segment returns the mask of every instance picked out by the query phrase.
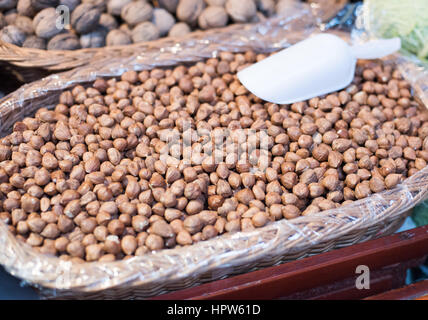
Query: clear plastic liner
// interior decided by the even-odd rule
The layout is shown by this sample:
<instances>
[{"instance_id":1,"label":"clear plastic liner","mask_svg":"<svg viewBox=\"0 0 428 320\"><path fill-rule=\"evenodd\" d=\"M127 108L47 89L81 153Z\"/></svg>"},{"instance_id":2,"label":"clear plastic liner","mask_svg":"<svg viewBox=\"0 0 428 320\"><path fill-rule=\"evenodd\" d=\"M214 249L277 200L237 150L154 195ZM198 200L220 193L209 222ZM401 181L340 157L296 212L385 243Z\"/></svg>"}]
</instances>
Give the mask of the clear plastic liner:
<instances>
[{"instance_id":1,"label":"clear plastic liner","mask_svg":"<svg viewBox=\"0 0 428 320\"><path fill-rule=\"evenodd\" d=\"M167 249L122 261L104 263L96 262L77 264L40 254L18 241L7 229L6 225L0 221L0 263L12 274L37 287L47 296L82 296L86 293L95 293L105 289L113 289L112 297L129 297L128 291L137 287L139 296L148 296L171 290L183 288L202 281L218 279L225 276L263 266L267 266L303 256L309 252L313 253L365 239L365 231L377 225L387 224L402 217L403 213L428 197L428 167L409 178L392 190L388 190L339 208L290 220L281 220L250 232L228 233L207 241L203 241L190 246ZM240 51L250 49L267 52L280 49L320 31L320 25L310 7L302 4L297 5L286 17L278 17L256 25L240 25L227 28L223 32L199 33L191 39L186 38L179 42L167 41L154 42L147 46L147 51L134 53L128 56L118 56L67 72L54 75L26 85L0 101L0 126L2 135L7 134L15 121L32 114L39 108L53 106L61 92L78 84L87 84L101 76L110 77L117 76L129 69L140 70L195 61L215 55L221 50ZM428 105L428 73L413 60L397 55L389 58L391 62L399 65L404 77L412 83L414 92L424 104Z\"/></svg>"}]
</instances>

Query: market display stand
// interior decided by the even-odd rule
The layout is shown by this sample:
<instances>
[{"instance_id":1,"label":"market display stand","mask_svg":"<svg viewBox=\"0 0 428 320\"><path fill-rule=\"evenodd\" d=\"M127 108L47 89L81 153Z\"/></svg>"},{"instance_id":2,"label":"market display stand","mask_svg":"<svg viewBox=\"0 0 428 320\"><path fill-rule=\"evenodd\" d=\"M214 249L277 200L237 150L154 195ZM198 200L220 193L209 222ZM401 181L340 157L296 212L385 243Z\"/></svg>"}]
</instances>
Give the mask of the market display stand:
<instances>
[{"instance_id":1,"label":"market display stand","mask_svg":"<svg viewBox=\"0 0 428 320\"><path fill-rule=\"evenodd\" d=\"M405 287L406 269L422 264L428 256L428 225L388 236L347 247L316 255L303 259L229 278L155 297L154 299L296 299L360 299L370 297L374 299L407 299L422 298L428 294L428 280L415 284L406 289L388 294L390 290ZM356 279L364 274L356 272L358 266L367 266L369 270L369 288L356 289Z\"/></svg>"}]
</instances>

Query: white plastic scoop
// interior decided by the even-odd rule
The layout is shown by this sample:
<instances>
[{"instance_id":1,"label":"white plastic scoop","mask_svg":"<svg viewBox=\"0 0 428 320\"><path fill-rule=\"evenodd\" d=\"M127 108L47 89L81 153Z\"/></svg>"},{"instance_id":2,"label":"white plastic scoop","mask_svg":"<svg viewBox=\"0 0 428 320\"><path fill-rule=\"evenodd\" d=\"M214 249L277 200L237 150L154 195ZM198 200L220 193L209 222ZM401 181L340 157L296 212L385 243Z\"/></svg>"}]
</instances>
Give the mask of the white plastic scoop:
<instances>
[{"instance_id":1,"label":"white plastic scoop","mask_svg":"<svg viewBox=\"0 0 428 320\"><path fill-rule=\"evenodd\" d=\"M400 38L374 40L360 45L350 46L339 37L327 33L317 35L300 42L269 57L239 72L238 77L242 84L251 92L263 100L279 104L288 104L308 99L342 89L350 84L353 78L357 59L377 59L393 53L401 48Z\"/></svg>"}]
</instances>

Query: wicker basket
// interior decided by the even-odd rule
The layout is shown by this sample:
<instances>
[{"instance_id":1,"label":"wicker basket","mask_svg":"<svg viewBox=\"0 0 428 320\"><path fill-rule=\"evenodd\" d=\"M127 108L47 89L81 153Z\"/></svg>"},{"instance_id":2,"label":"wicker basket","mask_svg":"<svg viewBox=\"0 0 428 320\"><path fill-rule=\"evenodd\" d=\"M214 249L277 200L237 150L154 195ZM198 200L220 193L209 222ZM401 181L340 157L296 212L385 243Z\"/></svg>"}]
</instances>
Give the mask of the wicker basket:
<instances>
[{"instance_id":1,"label":"wicker basket","mask_svg":"<svg viewBox=\"0 0 428 320\"><path fill-rule=\"evenodd\" d=\"M197 243L191 246L158 251L123 261L104 263L97 262L78 264L42 255L16 239L7 229L5 223L0 223L0 263L12 274L37 287L43 296L57 298L100 298L104 299L145 298L242 273L342 247L391 233L399 227L411 208L428 197L428 166L393 189L372 195L367 198L339 208L290 220L281 220L250 232L228 233L210 240ZM243 51L249 49L271 51L287 45L291 40L306 38L316 28L298 29L290 34L291 26L298 26L302 19L293 19L286 22L280 21L276 24L254 29L236 28L233 33L216 34L189 42L174 43L146 53L143 57L137 54L125 59L115 58L100 61L95 64L50 76L22 87L0 101L0 135L6 134L17 120L32 114L41 107L53 107L62 91L67 90L77 84L85 85L100 77L115 77L130 69L141 70L161 66L167 66L199 60L203 57L209 57L221 50ZM398 63L403 74L411 83L415 93L420 99L422 108L428 105L428 73L407 59L396 55L390 61Z\"/></svg>"},{"instance_id":2,"label":"wicker basket","mask_svg":"<svg viewBox=\"0 0 428 320\"><path fill-rule=\"evenodd\" d=\"M22 82L25 83L37 80L49 74L72 69L78 67L90 64L95 61L109 57L126 57L131 56L136 52L144 53L148 50L164 46L176 41L190 41L207 36L211 37L219 33L226 33L233 32L234 29L242 29L243 25L232 25L227 27L205 31L194 32L181 38L165 38L151 42L136 43L131 45L96 48L73 50L54 50L50 51L30 48L24 48L0 41L0 67L10 75ZM319 23L332 17L340 10L344 7L348 0L313 0L311 6L304 4L298 3L295 9L302 11L302 7L306 11L305 15L310 16L314 23ZM290 12L291 18L294 12Z\"/></svg>"}]
</instances>

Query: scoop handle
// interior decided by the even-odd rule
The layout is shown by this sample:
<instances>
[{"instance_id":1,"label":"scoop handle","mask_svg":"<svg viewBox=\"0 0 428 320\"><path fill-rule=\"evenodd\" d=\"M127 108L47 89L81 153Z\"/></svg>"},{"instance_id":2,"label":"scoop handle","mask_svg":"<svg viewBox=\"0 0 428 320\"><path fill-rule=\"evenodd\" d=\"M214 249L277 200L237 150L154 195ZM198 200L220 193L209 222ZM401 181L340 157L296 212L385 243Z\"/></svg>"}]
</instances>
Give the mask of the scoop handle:
<instances>
[{"instance_id":1,"label":"scoop handle","mask_svg":"<svg viewBox=\"0 0 428 320\"><path fill-rule=\"evenodd\" d=\"M364 43L355 45L351 47L352 51L356 59L378 59L393 53L397 51L401 48L401 42L400 38L393 38L389 39L382 39L374 40Z\"/></svg>"}]
</instances>

